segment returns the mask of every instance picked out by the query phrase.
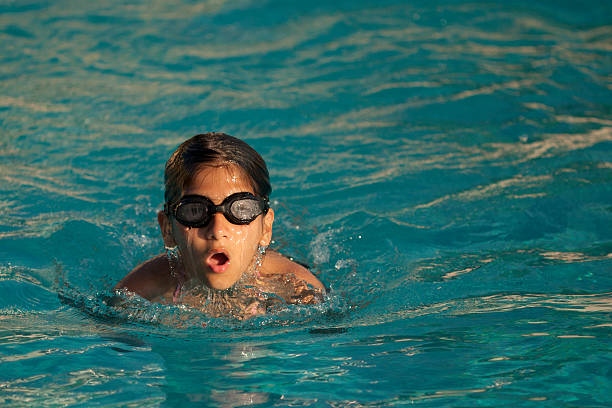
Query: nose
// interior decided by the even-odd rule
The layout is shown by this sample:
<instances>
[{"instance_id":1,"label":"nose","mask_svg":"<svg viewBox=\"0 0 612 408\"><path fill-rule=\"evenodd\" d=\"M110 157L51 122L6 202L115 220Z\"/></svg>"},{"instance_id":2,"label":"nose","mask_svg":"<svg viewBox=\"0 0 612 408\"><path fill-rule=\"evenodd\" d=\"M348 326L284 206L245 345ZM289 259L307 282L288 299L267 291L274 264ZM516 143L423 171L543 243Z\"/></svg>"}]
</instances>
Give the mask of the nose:
<instances>
[{"instance_id":1,"label":"nose","mask_svg":"<svg viewBox=\"0 0 612 408\"><path fill-rule=\"evenodd\" d=\"M229 228L231 228L231 224L225 217L222 212L218 212L213 215L206 229L206 238L216 240L228 237Z\"/></svg>"}]
</instances>

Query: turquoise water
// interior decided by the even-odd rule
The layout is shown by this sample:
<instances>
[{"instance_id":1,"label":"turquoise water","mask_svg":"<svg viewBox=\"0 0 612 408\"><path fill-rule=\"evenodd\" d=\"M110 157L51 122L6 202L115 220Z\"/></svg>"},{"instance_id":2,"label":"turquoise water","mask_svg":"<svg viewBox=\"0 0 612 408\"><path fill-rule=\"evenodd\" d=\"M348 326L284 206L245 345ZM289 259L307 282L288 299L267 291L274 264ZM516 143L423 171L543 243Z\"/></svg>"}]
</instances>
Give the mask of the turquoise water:
<instances>
[{"instance_id":1,"label":"turquoise water","mask_svg":"<svg viewBox=\"0 0 612 408\"><path fill-rule=\"evenodd\" d=\"M175 1L0 1L0 405L14 407L98 406L102 407L265 406L288 407L477 406L602 407L612 403L612 4L604 1L366 1ZM191 309L147 304L120 313L104 305L111 287L135 265L162 250L155 215L163 200L162 171L166 158L181 141L196 133L215 130L244 138L265 157L272 174L276 248L307 263L332 290L325 306L289 307L273 315L242 322L209 318Z\"/></svg>"}]
</instances>

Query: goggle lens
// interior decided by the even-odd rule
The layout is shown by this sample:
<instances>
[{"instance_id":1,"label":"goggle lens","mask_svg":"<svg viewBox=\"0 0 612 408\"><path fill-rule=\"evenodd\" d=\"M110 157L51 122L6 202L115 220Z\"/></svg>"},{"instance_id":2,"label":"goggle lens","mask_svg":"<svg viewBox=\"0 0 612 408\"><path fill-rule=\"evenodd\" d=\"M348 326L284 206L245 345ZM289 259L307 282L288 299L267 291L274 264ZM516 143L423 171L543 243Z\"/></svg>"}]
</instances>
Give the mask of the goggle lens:
<instances>
[{"instance_id":1,"label":"goggle lens","mask_svg":"<svg viewBox=\"0 0 612 408\"><path fill-rule=\"evenodd\" d=\"M196 223L201 220L209 217L208 212L208 208L203 203L193 202L189 202L182 205L177 206L175 216L178 220L182 222L186 222L190 224Z\"/></svg>"},{"instance_id":2,"label":"goggle lens","mask_svg":"<svg viewBox=\"0 0 612 408\"><path fill-rule=\"evenodd\" d=\"M229 208L229 212L237 219L249 222L249 223L262 213L262 209L259 202L255 200L251 199L239 199L230 204Z\"/></svg>"}]
</instances>

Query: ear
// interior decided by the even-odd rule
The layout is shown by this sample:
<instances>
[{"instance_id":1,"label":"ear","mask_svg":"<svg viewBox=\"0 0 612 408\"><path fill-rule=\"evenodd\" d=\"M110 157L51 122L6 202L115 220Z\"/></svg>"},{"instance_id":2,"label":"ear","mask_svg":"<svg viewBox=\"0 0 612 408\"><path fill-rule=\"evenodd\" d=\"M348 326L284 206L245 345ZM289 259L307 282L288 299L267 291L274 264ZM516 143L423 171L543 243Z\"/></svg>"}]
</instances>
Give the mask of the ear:
<instances>
[{"instance_id":1,"label":"ear","mask_svg":"<svg viewBox=\"0 0 612 408\"><path fill-rule=\"evenodd\" d=\"M159 211L157 215L158 220L165 247L174 247L177 245L173 236L172 231L172 222L168 216L164 211Z\"/></svg>"},{"instance_id":2,"label":"ear","mask_svg":"<svg viewBox=\"0 0 612 408\"><path fill-rule=\"evenodd\" d=\"M274 212L272 208L270 208L264 217L263 222L263 232L262 237L259 244L263 246L269 246L272 238L272 227L274 220Z\"/></svg>"}]
</instances>

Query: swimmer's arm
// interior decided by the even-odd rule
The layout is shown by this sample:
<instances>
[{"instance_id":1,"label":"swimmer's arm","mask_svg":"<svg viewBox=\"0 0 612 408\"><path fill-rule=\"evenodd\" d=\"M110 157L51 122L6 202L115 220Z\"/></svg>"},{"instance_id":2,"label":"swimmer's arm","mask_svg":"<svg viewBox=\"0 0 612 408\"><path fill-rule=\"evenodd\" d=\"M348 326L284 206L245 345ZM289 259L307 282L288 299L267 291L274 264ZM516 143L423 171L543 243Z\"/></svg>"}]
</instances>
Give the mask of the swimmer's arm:
<instances>
[{"instance_id":1,"label":"swimmer's arm","mask_svg":"<svg viewBox=\"0 0 612 408\"><path fill-rule=\"evenodd\" d=\"M296 278L305 282L314 288L319 290L324 294L326 290L325 287L319 279L311 272L306 268L298 263L294 262L277 252L271 251L266 254L264 262L264 273L274 274L281 271L286 274L295 276Z\"/></svg>"},{"instance_id":2,"label":"swimmer's arm","mask_svg":"<svg viewBox=\"0 0 612 408\"><path fill-rule=\"evenodd\" d=\"M136 267L118 283L114 287L115 290L126 289L148 300L152 300L164 295L168 292L169 288L173 287L172 278L169 273L169 267L167 259L164 255L159 255L144 262Z\"/></svg>"}]
</instances>

